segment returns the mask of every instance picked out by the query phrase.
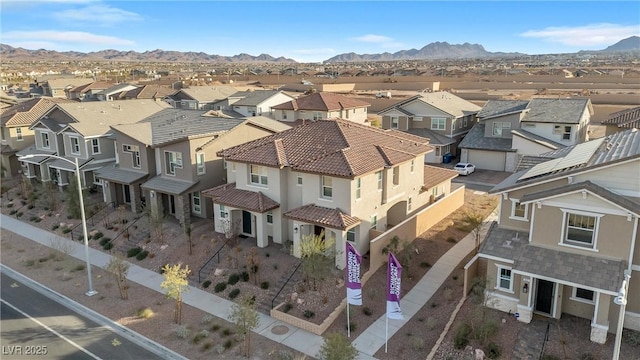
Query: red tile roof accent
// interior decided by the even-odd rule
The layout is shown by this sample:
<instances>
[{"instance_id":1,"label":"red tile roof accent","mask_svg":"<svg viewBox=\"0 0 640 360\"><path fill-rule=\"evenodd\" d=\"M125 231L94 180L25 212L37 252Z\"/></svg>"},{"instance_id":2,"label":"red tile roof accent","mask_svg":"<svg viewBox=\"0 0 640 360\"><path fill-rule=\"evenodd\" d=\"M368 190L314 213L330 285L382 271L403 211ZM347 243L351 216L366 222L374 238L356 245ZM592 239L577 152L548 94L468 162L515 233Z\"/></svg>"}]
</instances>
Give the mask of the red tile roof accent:
<instances>
[{"instance_id":1,"label":"red tile roof accent","mask_svg":"<svg viewBox=\"0 0 640 360\"><path fill-rule=\"evenodd\" d=\"M242 144L219 152L226 160L267 166L277 168L289 167L293 170L347 178L353 178L410 160L431 151L432 147L428 145L428 139L395 130L383 130L341 119L310 122L276 134Z\"/></svg>"},{"instance_id":2,"label":"red tile roof accent","mask_svg":"<svg viewBox=\"0 0 640 360\"><path fill-rule=\"evenodd\" d=\"M266 196L262 193L239 189L236 189L236 183L228 183L206 190L202 191L202 195L206 197L212 198L214 202L220 204L253 212L264 213L273 209L278 208L280 204Z\"/></svg>"},{"instance_id":3,"label":"red tile roof accent","mask_svg":"<svg viewBox=\"0 0 640 360\"><path fill-rule=\"evenodd\" d=\"M361 219L349 215L343 212L339 209L334 209L318 206L314 204L309 204L294 209L285 213L283 216L287 218L334 229L345 230L361 223Z\"/></svg>"},{"instance_id":4,"label":"red tile roof accent","mask_svg":"<svg viewBox=\"0 0 640 360\"><path fill-rule=\"evenodd\" d=\"M324 92L320 92L300 97L297 99L272 107L273 109L282 110L306 110L329 111L335 111L345 109L351 109L371 106L371 104L361 100L342 95Z\"/></svg>"},{"instance_id":5,"label":"red tile roof accent","mask_svg":"<svg viewBox=\"0 0 640 360\"><path fill-rule=\"evenodd\" d=\"M425 191L447 180L453 179L458 176L457 171L445 168L439 167L434 166L424 165L424 182L422 187Z\"/></svg>"}]
</instances>

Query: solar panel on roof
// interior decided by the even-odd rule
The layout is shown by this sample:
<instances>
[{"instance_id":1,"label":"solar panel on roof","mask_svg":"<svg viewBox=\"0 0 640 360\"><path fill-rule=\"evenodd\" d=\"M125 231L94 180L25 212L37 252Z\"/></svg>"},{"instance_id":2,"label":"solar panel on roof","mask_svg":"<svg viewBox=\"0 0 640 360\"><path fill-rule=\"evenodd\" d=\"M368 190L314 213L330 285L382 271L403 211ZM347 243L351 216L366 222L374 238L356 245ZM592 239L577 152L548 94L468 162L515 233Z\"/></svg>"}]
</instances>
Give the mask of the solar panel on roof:
<instances>
[{"instance_id":1,"label":"solar panel on roof","mask_svg":"<svg viewBox=\"0 0 640 360\"><path fill-rule=\"evenodd\" d=\"M604 140L603 138L576 145L567 155L561 158L552 160L538 164L533 167L522 176L518 180L523 180L538 176L543 175L581 165L586 164L591 158L600 146Z\"/></svg>"}]
</instances>

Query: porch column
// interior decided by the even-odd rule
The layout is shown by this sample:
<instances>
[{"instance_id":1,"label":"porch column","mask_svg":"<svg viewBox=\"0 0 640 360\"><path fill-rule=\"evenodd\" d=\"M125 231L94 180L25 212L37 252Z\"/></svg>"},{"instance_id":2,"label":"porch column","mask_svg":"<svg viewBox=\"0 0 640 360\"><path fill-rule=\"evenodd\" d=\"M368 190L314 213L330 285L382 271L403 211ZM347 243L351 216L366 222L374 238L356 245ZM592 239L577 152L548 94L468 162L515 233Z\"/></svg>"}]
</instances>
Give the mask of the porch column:
<instances>
[{"instance_id":1,"label":"porch column","mask_svg":"<svg viewBox=\"0 0 640 360\"><path fill-rule=\"evenodd\" d=\"M258 247L263 248L269 245L267 237L264 230L264 222L267 214L260 214L254 216L252 212L252 217L256 216L255 217L255 234Z\"/></svg>"},{"instance_id":2,"label":"porch column","mask_svg":"<svg viewBox=\"0 0 640 360\"><path fill-rule=\"evenodd\" d=\"M156 219L163 217L162 195L154 190L150 190L149 193L149 204L151 212L151 216Z\"/></svg>"},{"instance_id":3,"label":"porch column","mask_svg":"<svg viewBox=\"0 0 640 360\"><path fill-rule=\"evenodd\" d=\"M518 315L517 320L526 323L530 323L532 319L533 313L532 299L533 289L532 285L533 281L532 277L528 276L521 276L521 288L514 290L520 292L519 301L517 305L517 309Z\"/></svg>"},{"instance_id":4,"label":"porch column","mask_svg":"<svg viewBox=\"0 0 640 360\"><path fill-rule=\"evenodd\" d=\"M606 342L607 335L609 327L609 320L608 318L610 306L612 299L611 295L604 294L599 292L595 294L595 298L594 316L591 325L590 341L602 344Z\"/></svg>"},{"instance_id":5,"label":"porch column","mask_svg":"<svg viewBox=\"0 0 640 360\"><path fill-rule=\"evenodd\" d=\"M180 195L175 195L176 217L180 223L184 228L191 226L190 215L191 210L190 203L189 199L190 193Z\"/></svg>"},{"instance_id":6,"label":"porch column","mask_svg":"<svg viewBox=\"0 0 640 360\"><path fill-rule=\"evenodd\" d=\"M303 228L303 224L300 223L296 221L293 221L293 255L298 258L301 258L301 249L300 242L302 238L302 234L304 230Z\"/></svg>"},{"instance_id":7,"label":"porch column","mask_svg":"<svg viewBox=\"0 0 640 360\"><path fill-rule=\"evenodd\" d=\"M142 211L142 207L141 200L142 190L139 182L136 184L132 184L130 185L131 207L132 212L137 214L138 213Z\"/></svg>"},{"instance_id":8,"label":"porch column","mask_svg":"<svg viewBox=\"0 0 640 360\"><path fill-rule=\"evenodd\" d=\"M103 180L103 190L104 201L108 204L112 202L116 202L116 187L119 184L111 182L107 180Z\"/></svg>"},{"instance_id":9,"label":"porch column","mask_svg":"<svg viewBox=\"0 0 640 360\"><path fill-rule=\"evenodd\" d=\"M336 254L335 259L335 264L336 268L340 269L344 269L346 265L346 256L345 252L346 248L345 241L346 243L346 237L347 231L335 231L336 235L335 244L335 250Z\"/></svg>"}]
</instances>

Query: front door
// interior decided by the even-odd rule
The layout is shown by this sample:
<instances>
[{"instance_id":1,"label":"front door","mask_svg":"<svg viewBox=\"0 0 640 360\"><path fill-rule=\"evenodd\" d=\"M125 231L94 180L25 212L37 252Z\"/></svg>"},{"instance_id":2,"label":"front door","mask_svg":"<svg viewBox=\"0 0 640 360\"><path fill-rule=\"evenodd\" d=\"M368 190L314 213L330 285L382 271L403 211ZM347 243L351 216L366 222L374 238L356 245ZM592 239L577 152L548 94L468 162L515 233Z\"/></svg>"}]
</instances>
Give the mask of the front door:
<instances>
[{"instance_id":1,"label":"front door","mask_svg":"<svg viewBox=\"0 0 640 360\"><path fill-rule=\"evenodd\" d=\"M130 186L126 184L123 184L124 203L129 204L131 203L131 197L130 190Z\"/></svg>"},{"instance_id":2,"label":"front door","mask_svg":"<svg viewBox=\"0 0 640 360\"><path fill-rule=\"evenodd\" d=\"M537 282L537 286L535 306L535 311L545 314L550 315L552 314L553 301L554 291L554 287L555 283L548 281L539 279Z\"/></svg>"},{"instance_id":3,"label":"front door","mask_svg":"<svg viewBox=\"0 0 640 360\"><path fill-rule=\"evenodd\" d=\"M171 215L175 215L176 214L175 199L174 195L169 195L169 211Z\"/></svg>"},{"instance_id":4,"label":"front door","mask_svg":"<svg viewBox=\"0 0 640 360\"><path fill-rule=\"evenodd\" d=\"M252 235L252 226L251 221L252 215L250 212L242 210L242 230L243 234L250 235Z\"/></svg>"}]
</instances>

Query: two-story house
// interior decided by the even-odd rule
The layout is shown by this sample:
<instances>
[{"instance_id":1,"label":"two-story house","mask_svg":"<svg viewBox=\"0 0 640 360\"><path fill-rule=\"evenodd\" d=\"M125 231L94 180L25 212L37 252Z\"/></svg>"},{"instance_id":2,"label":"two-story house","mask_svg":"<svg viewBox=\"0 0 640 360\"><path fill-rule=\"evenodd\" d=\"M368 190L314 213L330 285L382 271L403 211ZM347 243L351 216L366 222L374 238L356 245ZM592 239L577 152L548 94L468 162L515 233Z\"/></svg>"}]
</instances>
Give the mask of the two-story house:
<instances>
[{"instance_id":1,"label":"two-story house","mask_svg":"<svg viewBox=\"0 0 640 360\"><path fill-rule=\"evenodd\" d=\"M113 140L110 136L110 125L137 122L150 115L170 107L167 103L144 100L135 100L115 103L109 102L66 103L58 104L33 124L30 128L34 131L35 145L17 153L18 158L22 163L25 176L43 181L54 181L60 186L66 185L75 172L75 167L72 163L46 155L55 155L74 162L77 157L81 173L82 187L89 187L102 184L94 176L94 171L115 161L115 156ZM23 155L37 155L41 155L22 159Z\"/></svg>"},{"instance_id":2,"label":"two-story house","mask_svg":"<svg viewBox=\"0 0 640 360\"><path fill-rule=\"evenodd\" d=\"M131 90L121 93L116 100L148 99L154 100L158 101L164 99L173 94L176 93L177 90L167 86L149 85L144 85Z\"/></svg>"},{"instance_id":3,"label":"two-story house","mask_svg":"<svg viewBox=\"0 0 640 360\"><path fill-rule=\"evenodd\" d=\"M513 172L517 167L518 163L523 156L536 155L581 143L588 140L588 127L593 110L590 99L566 99L534 98L529 101L513 100L489 100L478 114L478 122L471 130L459 145L462 150L460 158L462 162L470 162L480 169Z\"/></svg>"},{"instance_id":4,"label":"two-story house","mask_svg":"<svg viewBox=\"0 0 640 360\"><path fill-rule=\"evenodd\" d=\"M98 101L97 94L98 93L105 90L113 86L114 84L109 82L101 81L95 81L90 83L81 85L70 89L66 90L67 98L71 100L86 101Z\"/></svg>"},{"instance_id":5,"label":"two-story house","mask_svg":"<svg viewBox=\"0 0 640 360\"><path fill-rule=\"evenodd\" d=\"M54 78L38 81L38 84L42 91L43 96L59 98L67 98L67 91L81 85L89 84L93 80L86 78L64 77Z\"/></svg>"},{"instance_id":6,"label":"two-story house","mask_svg":"<svg viewBox=\"0 0 640 360\"><path fill-rule=\"evenodd\" d=\"M183 88L164 99L175 108L198 110L214 110L214 103L225 99L238 91L232 86L221 85L223 86L191 86L187 88Z\"/></svg>"},{"instance_id":7,"label":"two-story house","mask_svg":"<svg viewBox=\"0 0 640 360\"><path fill-rule=\"evenodd\" d=\"M540 155L537 164L513 174L489 192L500 196L498 226L493 228L484 241L478 255L487 280L486 293L488 305L502 311L518 314L518 320L528 323L534 314L559 319L564 313L591 320L590 340L604 344L608 332L615 332L621 316L625 327L640 331L640 243L639 239L640 195L640 131L633 129ZM620 314L621 307L616 303L625 273L632 275L628 284L626 313Z\"/></svg>"},{"instance_id":8,"label":"two-story house","mask_svg":"<svg viewBox=\"0 0 640 360\"><path fill-rule=\"evenodd\" d=\"M154 214L174 216L183 226L190 226L190 216L211 217L212 204L202 197L200 191L222 184L226 181L225 163L215 154L220 150L234 146L245 141L256 139L290 128L288 126L269 118L233 119L208 116L206 110L165 109L134 124L126 124L111 126L116 138L117 165L102 168L97 175L104 183L105 202L130 205L133 212L142 211L143 200Z\"/></svg>"},{"instance_id":9,"label":"two-story house","mask_svg":"<svg viewBox=\"0 0 640 360\"><path fill-rule=\"evenodd\" d=\"M424 159L425 163L442 163L444 154L451 153L458 156L458 145L460 141L476 123L476 115L481 108L474 104L448 92L443 91L431 93L424 92L401 101L382 110L378 114L382 116L382 129L396 129L429 139L429 143L434 147L434 152L428 154Z\"/></svg>"},{"instance_id":10,"label":"two-story house","mask_svg":"<svg viewBox=\"0 0 640 360\"><path fill-rule=\"evenodd\" d=\"M41 97L16 104L1 110L0 115L0 119L2 166L2 177L10 178L18 174L21 167L16 156L16 153L34 145L34 132L29 127L41 117L52 109L57 103L68 103L72 101L60 98Z\"/></svg>"},{"instance_id":11,"label":"two-story house","mask_svg":"<svg viewBox=\"0 0 640 360\"><path fill-rule=\"evenodd\" d=\"M121 94L128 91L133 90L139 87L136 85L125 83L120 83L103 90L95 93L95 100L102 101L109 101L118 100Z\"/></svg>"},{"instance_id":12,"label":"two-story house","mask_svg":"<svg viewBox=\"0 0 640 360\"><path fill-rule=\"evenodd\" d=\"M320 92L304 96L298 98L272 107L274 118L279 121L288 122L294 122L298 120L318 120L339 118L358 123L365 123L367 120L367 110L370 105L368 102L338 94L324 92Z\"/></svg>"},{"instance_id":13,"label":"two-story house","mask_svg":"<svg viewBox=\"0 0 640 360\"><path fill-rule=\"evenodd\" d=\"M426 139L395 130L383 130L342 119L312 121L274 135L223 150L219 153L227 163L227 184L203 192L203 196L212 198L214 205L214 230L220 233L230 232L255 238L259 247L265 247L272 243L283 244L292 241L294 255L300 257L300 241L307 235L321 234L336 239L336 266L344 268L343 248L348 240L362 253L369 251L370 229L383 231L401 222L408 216L432 201L434 194L450 193L450 180L458 175L451 170L424 166L423 155L432 150Z\"/></svg>"},{"instance_id":14,"label":"two-story house","mask_svg":"<svg viewBox=\"0 0 640 360\"><path fill-rule=\"evenodd\" d=\"M253 91L240 91L233 94L227 98L214 104L215 110L232 110L240 114L244 117L251 116L259 116L264 115L269 117L272 113L272 107L295 99L279 90L255 90Z\"/></svg>"}]
</instances>

